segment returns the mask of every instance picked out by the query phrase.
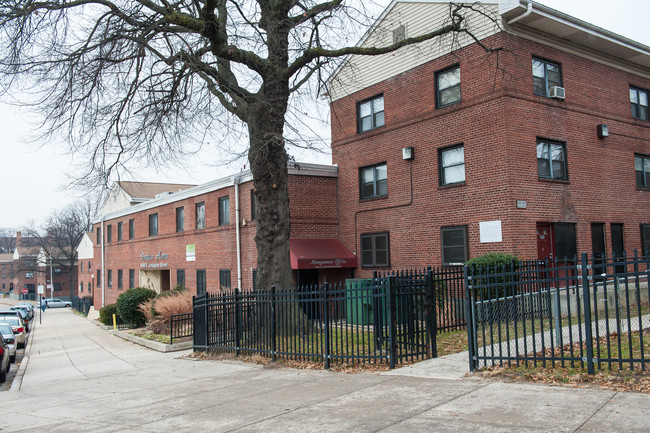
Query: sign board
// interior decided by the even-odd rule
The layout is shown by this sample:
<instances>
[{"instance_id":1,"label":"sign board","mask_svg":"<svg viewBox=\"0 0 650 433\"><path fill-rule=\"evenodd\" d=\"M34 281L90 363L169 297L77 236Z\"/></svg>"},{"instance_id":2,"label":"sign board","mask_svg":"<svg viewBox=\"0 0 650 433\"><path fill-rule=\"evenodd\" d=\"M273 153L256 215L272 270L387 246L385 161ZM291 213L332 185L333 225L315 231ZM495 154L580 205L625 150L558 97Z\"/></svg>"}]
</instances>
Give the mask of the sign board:
<instances>
[{"instance_id":1,"label":"sign board","mask_svg":"<svg viewBox=\"0 0 650 433\"><path fill-rule=\"evenodd\" d=\"M480 242L485 243L502 242L502 227L500 219L495 221L484 221L479 223L480 235Z\"/></svg>"},{"instance_id":2,"label":"sign board","mask_svg":"<svg viewBox=\"0 0 650 433\"><path fill-rule=\"evenodd\" d=\"M44 288L44 286L42 285L38 285L37 292L39 295L43 295L45 293Z\"/></svg>"},{"instance_id":3,"label":"sign board","mask_svg":"<svg viewBox=\"0 0 650 433\"><path fill-rule=\"evenodd\" d=\"M195 244L189 244L191 245L186 245L186 261L195 261L196 257Z\"/></svg>"},{"instance_id":4,"label":"sign board","mask_svg":"<svg viewBox=\"0 0 650 433\"><path fill-rule=\"evenodd\" d=\"M46 287L47 289L51 290L52 288L52 284L48 283Z\"/></svg>"},{"instance_id":5,"label":"sign board","mask_svg":"<svg viewBox=\"0 0 650 433\"><path fill-rule=\"evenodd\" d=\"M26 287L25 286L22 290L22 294L27 294L29 293L29 289Z\"/></svg>"}]
</instances>

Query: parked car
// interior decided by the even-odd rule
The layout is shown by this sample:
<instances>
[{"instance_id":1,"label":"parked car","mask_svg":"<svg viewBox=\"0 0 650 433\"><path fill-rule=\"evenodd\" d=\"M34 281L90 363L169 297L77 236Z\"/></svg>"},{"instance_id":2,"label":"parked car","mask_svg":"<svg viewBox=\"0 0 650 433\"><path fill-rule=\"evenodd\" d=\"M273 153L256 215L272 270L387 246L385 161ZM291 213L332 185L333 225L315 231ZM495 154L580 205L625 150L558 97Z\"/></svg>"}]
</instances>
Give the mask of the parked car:
<instances>
[{"instance_id":1,"label":"parked car","mask_svg":"<svg viewBox=\"0 0 650 433\"><path fill-rule=\"evenodd\" d=\"M1 334L0 337L0 355L1 359L0 366L0 382L4 383L6 381L7 375L11 365L9 348Z\"/></svg>"},{"instance_id":2,"label":"parked car","mask_svg":"<svg viewBox=\"0 0 650 433\"><path fill-rule=\"evenodd\" d=\"M4 311L0 311L0 320L2 320L2 317L7 316L17 316L21 318L25 327L25 332L29 332L29 321L27 318L27 314L25 311L21 310L8 310Z\"/></svg>"},{"instance_id":3,"label":"parked car","mask_svg":"<svg viewBox=\"0 0 650 433\"><path fill-rule=\"evenodd\" d=\"M68 301L64 301L60 299L56 298L47 298L46 297L45 302L47 308L55 308L72 307L72 303Z\"/></svg>"},{"instance_id":4,"label":"parked car","mask_svg":"<svg viewBox=\"0 0 650 433\"><path fill-rule=\"evenodd\" d=\"M10 355L10 362L14 363L16 359L16 355L17 345L15 335L10 325L5 323L0 323L0 333L9 347Z\"/></svg>"},{"instance_id":5,"label":"parked car","mask_svg":"<svg viewBox=\"0 0 650 433\"><path fill-rule=\"evenodd\" d=\"M18 347L24 347L26 343L27 339L27 335L24 324L20 316L4 316L0 315L0 323L7 323L12 327Z\"/></svg>"},{"instance_id":6,"label":"parked car","mask_svg":"<svg viewBox=\"0 0 650 433\"><path fill-rule=\"evenodd\" d=\"M9 309L15 310L13 309L22 309L26 311L28 315L29 320L32 320L34 316L35 312L34 311L34 307L30 304L18 304L14 306Z\"/></svg>"}]
</instances>

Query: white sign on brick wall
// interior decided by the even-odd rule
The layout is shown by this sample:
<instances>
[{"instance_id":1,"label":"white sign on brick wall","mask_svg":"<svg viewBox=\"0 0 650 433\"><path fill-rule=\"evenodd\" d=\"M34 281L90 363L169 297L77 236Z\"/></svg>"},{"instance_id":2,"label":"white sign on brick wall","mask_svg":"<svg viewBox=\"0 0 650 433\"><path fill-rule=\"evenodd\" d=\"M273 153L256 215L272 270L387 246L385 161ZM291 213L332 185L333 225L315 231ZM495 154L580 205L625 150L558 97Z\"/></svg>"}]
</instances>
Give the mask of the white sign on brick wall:
<instances>
[{"instance_id":1,"label":"white sign on brick wall","mask_svg":"<svg viewBox=\"0 0 650 433\"><path fill-rule=\"evenodd\" d=\"M480 243L487 243L502 242L502 227L500 219L495 221L488 221L480 222Z\"/></svg>"}]
</instances>

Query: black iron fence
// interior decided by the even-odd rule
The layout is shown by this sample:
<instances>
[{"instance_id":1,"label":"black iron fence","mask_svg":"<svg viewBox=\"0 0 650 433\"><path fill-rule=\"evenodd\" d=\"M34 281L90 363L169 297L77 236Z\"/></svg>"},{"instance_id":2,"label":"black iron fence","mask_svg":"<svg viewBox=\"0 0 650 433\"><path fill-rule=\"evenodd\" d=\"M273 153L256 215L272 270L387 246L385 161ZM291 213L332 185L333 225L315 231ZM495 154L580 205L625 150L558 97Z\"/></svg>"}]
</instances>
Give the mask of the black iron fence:
<instances>
[{"instance_id":1,"label":"black iron fence","mask_svg":"<svg viewBox=\"0 0 650 433\"><path fill-rule=\"evenodd\" d=\"M71 298L72 308L73 308L82 314L87 316L91 306L93 305L93 297L86 297L82 298L76 297Z\"/></svg>"},{"instance_id":2,"label":"black iron fence","mask_svg":"<svg viewBox=\"0 0 650 433\"><path fill-rule=\"evenodd\" d=\"M463 306L463 278L462 267L374 275L372 279L347 280L345 285L325 285L283 290L276 288L243 292L236 289L215 294L205 294L194 298L193 327L194 349L232 352L236 354L259 354L275 359L280 358L323 362L328 369L331 362L372 363L387 363L392 369L396 364L436 357L436 332L461 329L466 325Z\"/></svg>"},{"instance_id":3,"label":"black iron fence","mask_svg":"<svg viewBox=\"0 0 650 433\"><path fill-rule=\"evenodd\" d=\"M179 314L171 315L170 324L170 344L174 344L174 339L184 338L193 336L193 313L185 313Z\"/></svg>"},{"instance_id":4,"label":"black iron fence","mask_svg":"<svg viewBox=\"0 0 650 433\"><path fill-rule=\"evenodd\" d=\"M600 258L582 255L579 260L521 262L515 265L498 269L466 269L468 332L470 363L470 370L491 365L521 365L563 366L586 368L590 374L596 369L646 369L650 361L650 290L647 285L650 274L650 258L639 257L635 251L634 257Z\"/></svg>"}]
</instances>

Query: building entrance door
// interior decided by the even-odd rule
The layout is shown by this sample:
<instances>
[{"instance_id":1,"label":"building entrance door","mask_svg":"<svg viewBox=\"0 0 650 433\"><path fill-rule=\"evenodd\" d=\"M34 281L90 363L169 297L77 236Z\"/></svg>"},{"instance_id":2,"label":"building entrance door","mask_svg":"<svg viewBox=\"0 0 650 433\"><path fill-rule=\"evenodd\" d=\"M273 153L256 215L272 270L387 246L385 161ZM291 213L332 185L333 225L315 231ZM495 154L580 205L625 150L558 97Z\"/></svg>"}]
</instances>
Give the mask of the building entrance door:
<instances>
[{"instance_id":1,"label":"building entrance door","mask_svg":"<svg viewBox=\"0 0 650 433\"><path fill-rule=\"evenodd\" d=\"M163 292L172 290L171 289L171 281L170 270L161 270L161 291Z\"/></svg>"},{"instance_id":2,"label":"building entrance door","mask_svg":"<svg viewBox=\"0 0 650 433\"><path fill-rule=\"evenodd\" d=\"M545 223L537 222L537 236L538 258L539 260L543 260L547 259L551 262L554 258L554 240L553 224L549 223Z\"/></svg>"},{"instance_id":3,"label":"building entrance door","mask_svg":"<svg viewBox=\"0 0 650 433\"><path fill-rule=\"evenodd\" d=\"M592 223L591 226L592 250L594 256L593 275L598 276L605 272L604 267L604 258L606 253L605 238L605 228L603 223Z\"/></svg>"},{"instance_id":4,"label":"building entrance door","mask_svg":"<svg viewBox=\"0 0 650 433\"><path fill-rule=\"evenodd\" d=\"M622 258L624 250L623 224L613 223L611 225L612 249L612 253L614 260L615 265L614 268L615 273L625 273L625 266L621 264L615 264L620 263L624 260Z\"/></svg>"}]
</instances>

